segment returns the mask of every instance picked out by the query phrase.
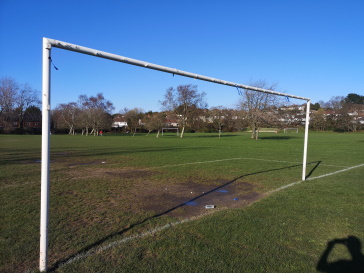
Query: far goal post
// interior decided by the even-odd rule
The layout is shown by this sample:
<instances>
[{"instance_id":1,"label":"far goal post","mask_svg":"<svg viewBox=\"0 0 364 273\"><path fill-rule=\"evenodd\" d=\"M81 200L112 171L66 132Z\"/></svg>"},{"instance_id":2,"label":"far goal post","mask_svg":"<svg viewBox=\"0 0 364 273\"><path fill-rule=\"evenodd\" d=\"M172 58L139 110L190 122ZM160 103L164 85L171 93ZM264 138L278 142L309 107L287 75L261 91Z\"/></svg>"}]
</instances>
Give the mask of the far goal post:
<instances>
[{"instance_id":1,"label":"far goal post","mask_svg":"<svg viewBox=\"0 0 364 273\"><path fill-rule=\"evenodd\" d=\"M179 136L179 128L162 128L162 136L164 136L164 132L169 130L174 131L176 131L177 136Z\"/></svg>"},{"instance_id":2,"label":"far goal post","mask_svg":"<svg viewBox=\"0 0 364 273\"><path fill-rule=\"evenodd\" d=\"M298 133L298 128L284 128L284 133Z\"/></svg>"}]
</instances>

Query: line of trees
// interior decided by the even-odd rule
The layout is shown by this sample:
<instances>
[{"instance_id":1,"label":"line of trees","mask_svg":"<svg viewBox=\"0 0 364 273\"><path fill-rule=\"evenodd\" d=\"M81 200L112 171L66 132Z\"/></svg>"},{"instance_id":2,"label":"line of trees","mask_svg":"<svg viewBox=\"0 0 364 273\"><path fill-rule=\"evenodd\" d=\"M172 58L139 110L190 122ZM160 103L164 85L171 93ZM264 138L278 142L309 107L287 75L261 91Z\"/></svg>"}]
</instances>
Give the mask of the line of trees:
<instances>
[{"instance_id":1,"label":"line of trees","mask_svg":"<svg viewBox=\"0 0 364 273\"><path fill-rule=\"evenodd\" d=\"M203 92L199 93L196 85L180 85L176 88L171 87L167 89L164 99L161 103L164 110L171 112L177 117L181 126L181 130L180 137L182 138L184 134L186 126L189 125L193 126L193 124L198 121L194 117L198 116L202 113L203 109L207 109L207 103L205 99L206 94Z\"/></svg>"},{"instance_id":2,"label":"line of trees","mask_svg":"<svg viewBox=\"0 0 364 273\"><path fill-rule=\"evenodd\" d=\"M219 137L222 131L227 132L238 131L250 129L252 139L258 139L260 129L266 127L274 128L299 127L305 123L305 105L295 105L287 104L281 97L270 94L246 90L242 91L236 109L228 109L222 106L207 108L206 96L205 92L199 92L197 86L190 84L167 88L161 104L161 112L146 112L141 108L123 109L119 115L123 116L128 125L127 130L133 134L142 129L148 133L155 131L158 137L163 127L179 126L182 138L185 132L219 132ZM101 92L94 96L80 95L78 101L60 104L52 111L52 129L58 132L62 132L73 135L77 132L83 135L98 135L100 130L111 130L114 108L113 103L106 99ZM22 133L29 121L35 122L40 129L41 116L39 92L26 84L19 84L13 78L5 77L0 79L0 131ZM349 93L346 97L333 97L327 102L320 101L312 105L310 128L315 130L356 131L364 128L364 96L353 93ZM269 90L276 90L277 84L271 84L263 80L249 82L249 85Z\"/></svg>"},{"instance_id":3,"label":"line of trees","mask_svg":"<svg viewBox=\"0 0 364 273\"><path fill-rule=\"evenodd\" d=\"M354 93L350 93L345 97L341 96L337 96L333 97L327 102L320 101L314 105L314 110L311 116L311 128L315 130L322 131L331 130L341 132L355 132L359 130L364 128L364 96L359 95Z\"/></svg>"},{"instance_id":4,"label":"line of trees","mask_svg":"<svg viewBox=\"0 0 364 273\"><path fill-rule=\"evenodd\" d=\"M15 130L21 134L26 126L25 122L28 120L37 121L41 122L41 116L39 107L40 105L39 92L26 83L22 84L19 83L11 77L4 77L0 79L0 130L9 133Z\"/></svg>"},{"instance_id":5,"label":"line of trees","mask_svg":"<svg viewBox=\"0 0 364 273\"><path fill-rule=\"evenodd\" d=\"M74 135L78 129L82 133L80 134L88 136L89 134L98 135L100 130L111 130L112 118L111 112L115 109L112 102L106 100L102 93L99 93L95 96L80 95L78 102L72 102L64 104L59 104L52 112L53 129L58 130L68 130L68 134Z\"/></svg>"}]
</instances>

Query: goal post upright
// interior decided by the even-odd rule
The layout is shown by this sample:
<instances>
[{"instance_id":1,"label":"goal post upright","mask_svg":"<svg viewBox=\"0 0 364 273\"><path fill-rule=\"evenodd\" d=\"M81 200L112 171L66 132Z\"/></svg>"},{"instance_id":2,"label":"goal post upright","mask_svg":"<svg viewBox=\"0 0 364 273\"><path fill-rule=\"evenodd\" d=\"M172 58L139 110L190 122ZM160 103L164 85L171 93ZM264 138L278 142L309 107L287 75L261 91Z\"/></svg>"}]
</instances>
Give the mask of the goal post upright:
<instances>
[{"instance_id":1,"label":"goal post upright","mask_svg":"<svg viewBox=\"0 0 364 273\"><path fill-rule=\"evenodd\" d=\"M42 133L41 168L41 199L40 222L40 247L39 270L42 272L47 271L48 249L48 233L49 211L49 202L50 180L50 88L51 86L50 81L51 65L50 67L51 57L51 45L47 39L43 38L42 67Z\"/></svg>"},{"instance_id":2,"label":"goal post upright","mask_svg":"<svg viewBox=\"0 0 364 273\"><path fill-rule=\"evenodd\" d=\"M309 100L307 100L306 109L305 129L304 140L304 145L303 160L302 177L302 181L305 181L306 179L306 173L307 159L308 141L308 135L310 116L310 105L311 101Z\"/></svg>"},{"instance_id":3,"label":"goal post upright","mask_svg":"<svg viewBox=\"0 0 364 273\"><path fill-rule=\"evenodd\" d=\"M307 153L310 103L310 99L303 97L278 92L222 80L201 75L142 61L129 58L122 56L101 51L44 37L43 39L42 64L42 135L41 180L41 195L40 228L40 248L39 269L41 273L47 271L48 251L48 233L49 211L50 168L50 104L51 86L50 82L51 58L51 51L52 47L80 53L133 65L181 76L239 88L286 97L303 100L307 100L305 130L303 161L302 180L306 180Z\"/></svg>"}]
</instances>

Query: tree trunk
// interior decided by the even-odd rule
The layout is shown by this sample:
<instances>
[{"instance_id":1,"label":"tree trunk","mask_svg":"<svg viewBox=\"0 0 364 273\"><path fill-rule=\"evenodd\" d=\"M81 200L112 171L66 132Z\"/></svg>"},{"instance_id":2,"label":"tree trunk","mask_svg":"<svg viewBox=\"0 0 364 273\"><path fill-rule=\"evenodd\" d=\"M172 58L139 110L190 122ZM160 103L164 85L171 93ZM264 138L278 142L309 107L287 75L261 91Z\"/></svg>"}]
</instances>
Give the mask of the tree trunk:
<instances>
[{"instance_id":1,"label":"tree trunk","mask_svg":"<svg viewBox=\"0 0 364 273\"><path fill-rule=\"evenodd\" d=\"M159 138L160 130L158 130L156 138Z\"/></svg>"},{"instance_id":2,"label":"tree trunk","mask_svg":"<svg viewBox=\"0 0 364 273\"><path fill-rule=\"evenodd\" d=\"M250 128L252 128L251 139L255 139L256 137L256 128L254 125Z\"/></svg>"},{"instance_id":3,"label":"tree trunk","mask_svg":"<svg viewBox=\"0 0 364 273\"><path fill-rule=\"evenodd\" d=\"M69 135L74 135L74 129L73 125L71 125L69 131Z\"/></svg>"},{"instance_id":4,"label":"tree trunk","mask_svg":"<svg viewBox=\"0 0 364 273\"><path fill-rule=\"evenodd\" d=\"M180 136L180 138L183 138L185 127L184 125L182 128L182 130Z\"/></svg>"}]
</instances>

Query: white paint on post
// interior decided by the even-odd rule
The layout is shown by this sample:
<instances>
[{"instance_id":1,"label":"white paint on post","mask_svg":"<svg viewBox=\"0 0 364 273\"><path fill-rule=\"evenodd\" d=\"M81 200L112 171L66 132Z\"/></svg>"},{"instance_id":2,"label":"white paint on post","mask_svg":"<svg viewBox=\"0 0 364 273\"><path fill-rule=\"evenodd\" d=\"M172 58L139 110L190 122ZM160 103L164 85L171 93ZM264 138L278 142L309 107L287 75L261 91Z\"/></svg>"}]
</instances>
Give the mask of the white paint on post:
<instances>
[{"instance_id":1,"label":"white paint on post","mask_svg":"<svg viewBox=\"0 0 364 273\"><path fill-rule=\"evenodd\" d=\"M49 184L50 168L50 79L51 45L47 39L43 38L42 82L42 146L41 169L41 200L40 223L40 247L39 270L42 272L47 271L48 234L49 194L50 182Z\"/></svg>"},{"instance_id":2,"label":"white paint on post","mask_svg":"<svg viewBox=\"0 0 364 273\"><path fill-rule=\"evenodd\" d=\"M303 163L302 177L302 181L305 181L306 179L306 172L307 158L308 140L308 136L310 113L310 100L307 101L306 112L305 129L304 144Z\"/></svg>"}]
</instances>

